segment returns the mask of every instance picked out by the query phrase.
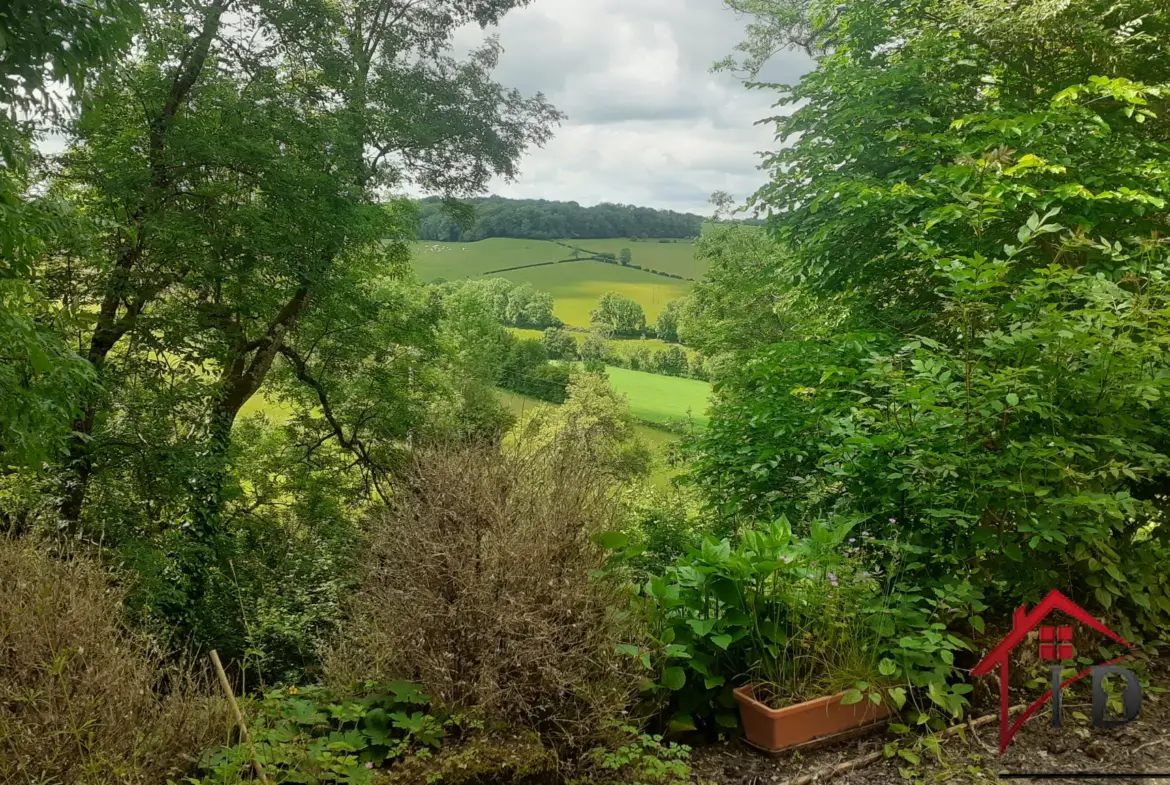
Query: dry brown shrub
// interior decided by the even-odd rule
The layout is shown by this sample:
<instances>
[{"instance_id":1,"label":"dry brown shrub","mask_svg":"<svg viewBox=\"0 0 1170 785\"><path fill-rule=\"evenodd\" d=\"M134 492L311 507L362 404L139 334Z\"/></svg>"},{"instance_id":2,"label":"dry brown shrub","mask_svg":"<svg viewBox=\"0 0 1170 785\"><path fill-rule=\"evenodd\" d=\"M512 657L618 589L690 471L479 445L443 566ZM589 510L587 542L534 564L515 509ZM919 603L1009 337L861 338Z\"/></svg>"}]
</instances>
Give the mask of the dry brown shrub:
<instances>
[{"instance_id":1,"label":"dry brown shrub","mask_svg":"<svg viewBox=\"0 0 1170 785\"><path fill-rule=\"evenodd\" d=\"M431 694L450 706L481 708L488 718L535 728L556 744L574 746L595 737L628 703L634 679L615 649L623 634L621 589L612 581L595 575L605 558L590 536L615 527L618 513L605 482L584 458L569 451L507 452L475 445L421 449L413 460L398 508L373 522L361 586L351 600L340 643L327 659L329 677L343 684L365 679L407 678L426 684Z\"/></svg>"},{"instance_id":2,"label":"dry brown shrub","mask_svg":"<svg viewBox=\"0 0 1170 785\"><path fill-rule=\"evenodd\" d=\"M221 701L202 696L190 674L179 666L164 666L157 650L122 625L121 594L111 586L101 567L85 559L57 560L21 543L0 539L0 783L162 783L191 767L191 759L203 749L227 740L228 716Z\"/></svg>"}]
</instances>

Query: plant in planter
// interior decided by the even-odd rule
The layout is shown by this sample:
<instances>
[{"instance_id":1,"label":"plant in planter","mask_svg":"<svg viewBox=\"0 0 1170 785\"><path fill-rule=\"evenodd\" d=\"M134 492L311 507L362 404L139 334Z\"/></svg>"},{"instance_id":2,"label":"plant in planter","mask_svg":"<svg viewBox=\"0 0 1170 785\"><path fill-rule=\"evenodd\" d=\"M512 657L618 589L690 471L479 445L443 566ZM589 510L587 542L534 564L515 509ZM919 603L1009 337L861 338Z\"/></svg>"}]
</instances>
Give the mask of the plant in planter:
<instances>
[{"instance_id":1,"label":"plant in planter","mask_svg":"<svg viewBox=\"0 0 1170 785\"><path fill-rule=\"evenodd\" d=\"M673 730L738 726L740 713L750 741L770 749L795 745L885 717L884 685L893 669L879 658L878 634L863 611L880 599L880 585L861 565L851 522L813 522L806 538L794 538L787 520L782 519L765 528L745 532L738 541L708 539L642 588L653 633L660 646L661 669L651 689L671 696ZM652 653L627 647L646 667L657 667ZM779 722L797 729L779 735L768 729Z\"/></svg>"}]
</instances>

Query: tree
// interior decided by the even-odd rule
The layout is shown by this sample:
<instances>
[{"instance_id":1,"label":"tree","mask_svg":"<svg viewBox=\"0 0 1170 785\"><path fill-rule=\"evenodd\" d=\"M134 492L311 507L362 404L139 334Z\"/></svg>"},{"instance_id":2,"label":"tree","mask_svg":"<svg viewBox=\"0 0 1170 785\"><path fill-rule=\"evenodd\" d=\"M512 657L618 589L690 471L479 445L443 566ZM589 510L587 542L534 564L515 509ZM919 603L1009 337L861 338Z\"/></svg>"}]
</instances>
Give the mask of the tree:
<instances>
[{"instance_id":1,"label":"tree","mask_svg":"<svg viewBox=\"0 0 1170 785\"><path fill-rule=\"evenodd\" d=\"M592 372L602 371L611 354L610 346L603 336L595 332L591 332L580 345L579 353L587 371Z\"/></svg>"},{"instance_id":2,"label":"tree","mask_svg":"<svg viewBox=\"0 0 1170 785\"><path fill-rule=\"evenodd\" d=\"M443 291L453 291L463 288L481 289L485 294L487 304L499 323L523 328L542 329L562 325L561 321L553 314L554 300L550 293L536 290L529 284L517 284L503 277L453 282L442 285Z\"/></svg>"},{"instance_id":3,"label":"tree","mask_svg":"<svg viewBox=\"0 0 1170 785\"><path fill-rule=\"evenodd\" d=\"M656 322L656 331L657 337L665 341L673 343L678 342L679 338L678 332L679 320L682 304L679 299L667 302L660 313Z\"/></svg>"},{"instance_id":4,"label":"tree","mask_svg":"<svg viewBox=\"0 0 1170 785\"><path fill-rule=\"evenodd\" d=\"M548 362L549 356L541 340L523 339L514 342L501 370L500 385L508 389L555 403L563 402L567 395L567 386L573 377L572 367L566 364L555 365Z\"/></svg>"},{"instance_id":5,"label":"tree","mask_svg":"<svg viewBox=\"0 0 1170 785\"><path fill-rule=\"evenodd\" d=\"M657 373L673 376L686 377L688 369L688 357L686 351L678 346L672 346L654 353L654 368Z\"/></svg>"},{"instance_id":6,"label":"tree","mask_svg":"<svg viewBox=\"0 0 1170 785\"><path fill-rule=\"evenodd\" d=\"M255 635L283 651L312 649L285 645L274 619L243 625L240 600L263 599L248 607L291 608L262 595L277 552L292 553L290 531L302 531L305 547L340 559L358 507L388 499L388 475L414 439L459 434L461 411L486 423L484 370L463 354L457 329L445 324L442 297L416 284L407 264L418 215L413 200L383 200L409 185L455 198L481 193L493 177L513 177L522 151L547 139L560 115L540 97L526 98L490 78L499 50L492 42L459 61L448 55L451 31L470 22L491 24L515 4L506 0L437 0L421 7L407 0L345 0L335 3L261 3L228 15L226 0L147 4L139 47L89 74L71 145L37 192L84 218L82 232L37 235L40 246L26 256L40 308L34 322L57 337L68 336L91 370L76 406L58 407L62 435L72 434L54 472L61 485L44 500L58 506L63 532L138 554L151 622L178 626L181 637L240 656ZM243 425L241 413L261 394L271 423ZM292 613L289 624L317 624L320 614ZM333 596L316 582L305 590L315 598ZM18 444L4 435L5 463ZM285 464L276 472L266 447ZM321 576L321 567L288 574Z\"/></svg>"},{"instance_id":7,"label":"tree","mask_svg":"<svg viewBox=\"0 0 1170 785\"><path fill-rule=\"evenodd\" d=\"M721 223L711 228L695 243L695 257L708 264L704 276L681 301L677 315L677 340L711 358L716 367L735 367L737 354L799 334L808 335L821 334L823 326L834 324L840 310L825 302L812 303L782 277L790 255L761 228Z\"/></svg>"},{"instance_id":8,"label":"tree","mask_svg":"<svg viewBox=\"0 0 1170 785\"><path fill-rule=\"evenodd\" d=\"M55 195L36 197L30 195L40 184L31 165L37 160L31 140L44 119L56 127L85 86L86 75L115 59L127 46L142 20L138 4L127 0L98 0L85 4L64 4L47 0L27 0L0 16L0 39L3 43L4 78L0 80L0 105L10 110L0 114L0 347L0 465L36 468L56 460L77 411L81 392L93 379L93 369L61 338L81 328L76 312L57 307L33 285L33 268L49 247L73 244L90 228L85 220ZM55 80L67 87L63 96L47 87Z\"/></svg>"},{"instance_id":9,"label":"tree","mask_svg":"<svg viewBox=\"0 0 1170 785\"><path fill-rule=\"evenodd\" d=\"M637 345L628 350L629 367L633 370L648 371L653 371L653 363L651 351L648 347L641 345Z\"/></svg>"},{"instance_id":10,"label":"tree","mask_svg":"<svg viewBox=\"0 0 1170 785\"><path fill-rule=\"evenodd\" d=\"M389 3L379 10L359 1L329 5L327 24L302 25L293 14L253 20L281 38L282 47L261 49L238 63L242 73L203 70L205 62L227 50L219 30L225 4L219 0L193 11L187 56L177 65L111 72L101 85L101 98L82 119L75 169L92 172L98 209L111 209L115 230L108 275L98 277L98 320L86 353L100 371L112 349L137 330L138 317L157 300L192 303L200 327L195 353L214 363L221 375L208 396L207 440L210 461L205 480L193 484L194 515L209 522L218 515L224 456L237 412L263 385L277 357L297 353L304 362L304 376L318 380L325 370L295 337L311 310L325 315L351 306L347 264L370 249L381 249L388 270L404 262L404 245L382 241L409 237L410 205L379 206L374 194L392 183L412 180L438 190L464 194L481 189L493 172L510 177L517 155L530 144L540 144L559 115L540 99L525 99L494 84L489 77L499 49L490 44L460 64L443 54L449 30L465 21L497 19L511 3L444 4L449 12L436 17L412 14L408 3ZM69 462L74 471L62 512L76 521L92 469L89 438L100 415L93 399L78 422ZM292 54L321 63L310 83L292 77L264 60ZM205 172L201 192L176 202L165 197L182 171ZM270 197L250 204L206 199L244 186ZM130 164L131 178L99 179L115 153ZM142 118L131 111L130 93L159 97ZM195 91L219 94L221 101L192 111ZM426 135L425 127L458 124L460 133L440 138ZM426 116L400 128L396 121L407 106ZM158 36L174 35L167 20L159 18ZM204 123L206 112L221 112L220 123ZM172 149L199 156L198 160L178 160ZM173 247L173 237L192 244L190 250ZM223 238L200 247L192 238ZM287 252L272 253L276 242L286 242ZM334 437L351 444L338 427ZM364 36L345 34L360 27Z\"/></svg>"},{"instance_id":11,"label":"tree","mask_svg":"<svg viewBox=\"0 0 1170 785\"><path fill-rule=\"evenodd\" d=\"M568 396L564 404L556 408L544 406L529 411L516 426L516 439L521 448L527 450L554 449L584 449L594 464L607 474L619 480L629 480L648 476L651 465L651 454L646 444L639 438L625 398L613 391L605 377L597 374L579 374L568 385Z\"/></svg>"},{"instance_id":12,"label":"tree","mask_svg":"<svg viewBox=\"0 0 1170 785\"><path fill-rule=\"evenodd\" d=\"M629 248L621 248L619 259L621 265L626 266L630 265L632 262L632 254Z\"/></svg>"},{"instance_id":13,"label":"tree","mask_svg":"<svg viewBox=\"0 0 1170 785\"><path fill-rule=\"evenodd\" d=\"M452 359L450 371L451 382L458 391L460 405L453 413L455 430L461 438L470 440L495 436L511 424L494 391L513 343L512 334L495 318L486 288L462 285L444 294L440 337Z\"/></svg>"},{"instance_id":14,"label":"tree","mask_svg":"<svg viewBox=\"0 0 1170 785\"><path fill-rule=\"evenodd\" d=\"M732 72L742 74L748 79L754 80L768 61L778 52L788 49L800 49L813 56L827 52L832 46L835 29L842 10L837 7L824 11L811 0L723 0L727 8L750 18L745 38L736 48L738 55L731 55L712 66L713 72Z\"/></svg>"},{"instance_id":15,"label":"tree","mask_svg":"<svg viewBox=\"0 0 1170 785\"><path fill-rule=\"evenodd\" d=\"M641 334L645 330L646 324L645 314L641 305L632 299L611 290L603 294L599 301L598 308L591 313L591 325L605 331L612 335L621 335L628 336Z\"/></svg>"},{"instance_id":16,"label":"tree","mask_svg":"<svg viewBox=\"0 0 1170 785\"><path fill-rule=\"evenodd\" d=\"M469 199L465 204L473 210L463 221L451 214L451 203L436 197L421 200L420 237L425 240L474 241L490 237L512 237L546 240L580 238L654 237L687 238L699 236L705 218L699 215L624 205L603 204L584 208L576 203L539 200L515 200L492 196L484 199Z\"/></svg>"},{"instance_id":17,"label":"tree","mask_svg":"<svg viewBox=\"0 0 1170 785\"><path fill-rule=\"evenodd\" d=\"M551 359L574 361L577 357L577 343L572 334L563 329L550 327L544 331L541 341Z\"/></svg>"}]
</instances>

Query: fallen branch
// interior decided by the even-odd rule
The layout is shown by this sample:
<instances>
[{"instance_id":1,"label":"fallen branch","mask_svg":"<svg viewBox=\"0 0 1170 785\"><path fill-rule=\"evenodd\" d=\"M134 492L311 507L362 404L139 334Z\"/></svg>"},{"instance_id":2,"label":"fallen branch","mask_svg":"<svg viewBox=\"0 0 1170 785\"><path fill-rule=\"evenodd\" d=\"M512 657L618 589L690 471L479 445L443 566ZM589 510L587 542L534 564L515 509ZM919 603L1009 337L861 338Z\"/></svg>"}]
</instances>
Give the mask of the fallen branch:
<instances>
[{"instance_id":1,"label":"fallen branch","mask_svg":"<svg viewBox=\"0 0 1170 785\"><path fill-rule=\"evenodd\" d=\"M256 749L243 717L224 669L216 650L211 650L210 655L218 675L221 686L226 694L238 724L251 753L256 772L261 782L267 785L268 781L265 774Z\"/></svg>"},{"instance_id":2,"label":"fallen branch","mask_svg":"<svg viewBox=\"0 0 1170 785\"><path fill-rule=\"evenodd\" d=\"M878 751L855 759L831 766L824 767L813 772L787 781L784 785L808 785L830 779L836 776L868 766L881 760L885 757L884 751ZM946 738L958 734L967 729L973 729L999 720L998 714L989 715L950 727L936 734L939 738ZM1021 712L1026 708L1023 704L1009 709L1009 715Z\"/></svg>"}]
</instances>

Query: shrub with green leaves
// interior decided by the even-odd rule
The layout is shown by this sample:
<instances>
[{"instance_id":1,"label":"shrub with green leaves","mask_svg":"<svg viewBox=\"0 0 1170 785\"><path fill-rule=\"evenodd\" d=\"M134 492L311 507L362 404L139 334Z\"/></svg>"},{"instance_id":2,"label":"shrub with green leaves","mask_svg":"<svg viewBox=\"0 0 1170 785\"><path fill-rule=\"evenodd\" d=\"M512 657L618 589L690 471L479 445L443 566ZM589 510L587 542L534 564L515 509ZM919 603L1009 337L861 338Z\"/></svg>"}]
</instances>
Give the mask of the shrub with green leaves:
<instances>
[{"instance_id":1,"label":"shrub with green leaves","mask_svg":"<svg viewBox=\"0 0 1170 785\"><path fill-rule=\"evenodd\" d=\"M1159 632L1170 615L1170 578L1161 567L1170 547L1165 501L1170 465L1167 395L1170 378L1170 299L1166 207L1170 200L1170 146L1165 131L1170 61L1154 42L1167 23L1165 5L1140 1L1124 10L1093 0L1001 6L930 1L915 15L883 0L857 0L812 36L833 50L795 88L777 87L794 110L777 118L779 136L799 138L766 159L773 176L753 202L772 211L772 236L783 250L766 280L789 299L841 312L840 320L802 338L756 348L725 379L691 474L714 508L727 517L859 517L876 537L900 547L905 584L887 588L909 604L918 643L981 632L983 615L1005 620L1015 607L1059 588L1094 612L1111 614L1126 637ZM913 667L919 675L950 668L941 650L919 652L907 645L904 655L930 655ZM1059 46L1046 34L1055 27L1068 31ZM1140 36L1129 30L1134 18L1143 19Z\"/></svg>"},{"instance_id":2,"label":"shrub with green leaves","mask_svg":"<svg viewBox=\"0 0 1170 785\"><path fill-rule=\"evenodd\" d=\"M583 767L591 770L587 779L570 778L568 785L584 785L590 783L610 782L625 785L687 785L692 782L689 762L691 747L673 742L666 742L661 734L639 733L637 727L624 726L620 729L626 738L624 742L607 747L594 748L583 756Z\"/></svg>"},{"instance_id":3,"label":"shrub with green leaves","mask_svg":"<svg viewBox=\"0 0 1170 785\"><path fill-rule=\"evenodd\" d=\"M275 690L246 705L258 759L267 776L279 782L360 785L373 782L373 773L414 749L438 748L443 741L446 718L435 717L428 710L430 699L415 685L408 682L370 683L349 695L319 687L289 687ZM245 744L206 751L199 763L205 777L194 781L200 785L226 785L244 780L254 764L251 749Z\"/></svg>"}]
</instances>

